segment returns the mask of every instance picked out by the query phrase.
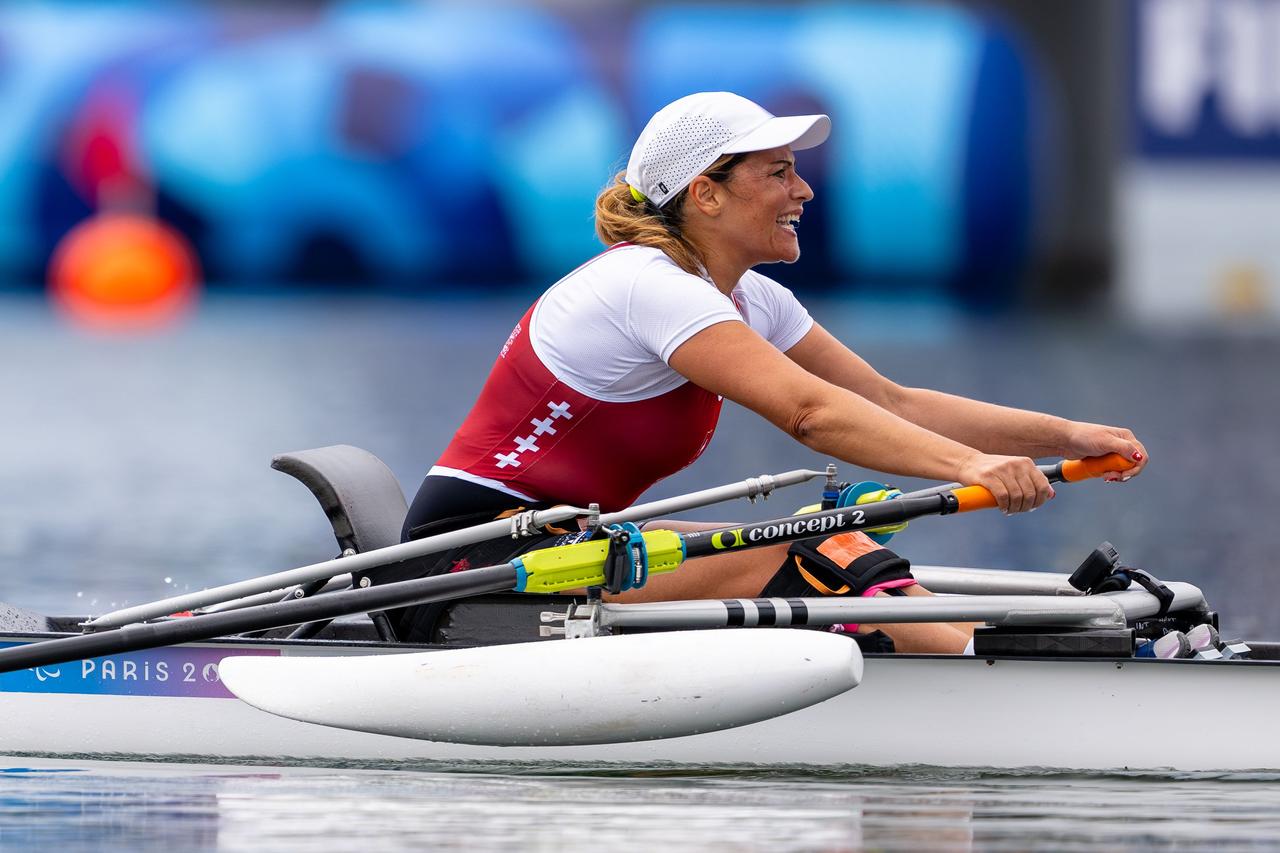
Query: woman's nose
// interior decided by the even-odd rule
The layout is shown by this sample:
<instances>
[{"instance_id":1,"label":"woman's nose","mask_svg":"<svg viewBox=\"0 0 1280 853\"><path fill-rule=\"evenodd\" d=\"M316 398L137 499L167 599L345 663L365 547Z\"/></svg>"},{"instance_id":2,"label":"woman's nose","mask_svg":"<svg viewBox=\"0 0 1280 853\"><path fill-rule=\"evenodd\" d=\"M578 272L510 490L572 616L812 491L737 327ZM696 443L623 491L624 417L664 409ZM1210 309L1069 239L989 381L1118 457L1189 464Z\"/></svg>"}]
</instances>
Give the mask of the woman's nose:
<instances>
[{"instance_id":1,"label":"woman's nose","mask_svg":"<svg viewBox=\"0 0 1280 853\"><path fill-rule=\"evenodd\" d=\"M811 187L803 178L796 174L796 185L793 191L793 196L800 200L806 201L815 197Z\"/></svg>"}]
</instances>

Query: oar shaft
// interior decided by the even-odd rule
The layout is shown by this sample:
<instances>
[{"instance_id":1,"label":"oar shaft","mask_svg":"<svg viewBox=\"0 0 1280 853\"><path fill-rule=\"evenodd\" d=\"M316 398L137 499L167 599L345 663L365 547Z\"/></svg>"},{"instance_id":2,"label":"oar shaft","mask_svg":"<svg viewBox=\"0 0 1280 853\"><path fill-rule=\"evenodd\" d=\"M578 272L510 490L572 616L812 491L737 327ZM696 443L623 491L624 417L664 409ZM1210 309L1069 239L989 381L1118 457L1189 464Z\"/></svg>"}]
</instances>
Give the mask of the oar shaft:
<instances>
[{"instance_id":1,"label":"oar shaft","mask_svg":"<svg viewBox=\"0 0 1280 853\"><path fill-rule=\"evenodd\" d=\"M419 558L451 549L511 535L512 523L508 518L442 534L215 587L191 592L110 612L86 621L85 628L92 631L113 628L262 593L331 578L335 575L361 571ZM641 504L600 517L602 524L647 519L741 497L767 496L773 489L802 483L823 474L815 471L799 469L772 475L767 474L681 496ZM587 515L588 510L569 506L558 506L535 512L535 525L554 524Z\"/></svg>"},{"instance_id":2,"label":"oar shaft","mask_svg":"<svg viewBox=\"0 0 1280 853\"><path fill-rule=\"evenodd\" d=\"M337 574L352 573L418 558L452 548L511 535L511 521L503 519L468 528L339 558L238 582L183 594L110 612L84 623L87 630L96 631L156 618L250 595L331 578ZM583 511L572 507L554 507L537 513L537 523L554 523L575 518Z\"/></svg>"},{"instance_id":3,"label":"oar shaft","mask_svg":"<svg viewBox=\"0 0 1280 853\"><path fill-rule=\"evenodd\" d=\"M0 673L36 666L48 666L83 659L183 643L204 641L249 630L260 630L354 614L509 590L516 582L516 569L509 564L333 593L324 596L274 603L225 612L153 623L134 624L102 633L78 635L0 649Z\"/></svg>"},{"instance_id":4,"label":"oar shaft","mask_svg":"<svg viewBox=\"0 0 1280 853\"><path fill-rule=\"evenodd\" d=\"M681 534L686 559L723 553L734 550L797 540L825 534L867 529L898 523L931 514L947 514L958 511L960 507L952 492L944 492L939 494L920 496L905 495L891 500L857 506L852 506L737 526Z\"/></svg>"},{"instance_id":5,"label":"oar shaft","mask_svg":"<svg viewBox=\"0 0 1280 853\"><path fill-rule=\"evenodd\" d=\"M825 472L802 469L772 475L764 474L738 482L710 488L687 494L636 505L615 513L603 514L599 520L603 524L653 519L666 515L740 498L767 498L775 489L807 482L816 477L825 476Z\"/></svg>"},{"instance_id":6,"label":"oar shaft","mask_svg":"<svg viewBox=\"0 0 1280 853\"><path fill-rule=\"evenodd\" d=\"M675 570L687 559L802 539L825 534L877 528L932 514L946 514L963 510L954 492L922 497L901 497L886 501L697 532L677 533L667 530L648 530L642 535L646 544L648 571L651 575ZM516 590L524 592L551 593L603 585L609 545L603 539L526 552L517 559L521 572ZM984 495L989 493L979 487L972 487Z\"/></svg>"}]
</instances>

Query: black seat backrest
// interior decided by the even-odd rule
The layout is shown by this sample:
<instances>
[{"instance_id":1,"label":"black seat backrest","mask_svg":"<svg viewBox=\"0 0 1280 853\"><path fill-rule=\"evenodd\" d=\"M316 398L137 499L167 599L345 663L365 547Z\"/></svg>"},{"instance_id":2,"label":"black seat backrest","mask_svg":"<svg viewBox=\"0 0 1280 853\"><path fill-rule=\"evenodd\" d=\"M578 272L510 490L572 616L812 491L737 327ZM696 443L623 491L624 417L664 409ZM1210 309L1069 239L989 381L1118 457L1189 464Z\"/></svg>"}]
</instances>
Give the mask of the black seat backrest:
<instances>
[{"instance_id":1,"label":"black seat backrest","mask_svg":"<svg viewBox=\"0 0 1280 853\"><path fill-rule=\"evenodd\" d=\"M336 445L276 455L272 461L272 467L296 478L308 487L318 500L330 521L340 549L364 552L399 543L408 506L402 490L391 470L372 453L350 445Z\"/></svg>"}]
</instances>

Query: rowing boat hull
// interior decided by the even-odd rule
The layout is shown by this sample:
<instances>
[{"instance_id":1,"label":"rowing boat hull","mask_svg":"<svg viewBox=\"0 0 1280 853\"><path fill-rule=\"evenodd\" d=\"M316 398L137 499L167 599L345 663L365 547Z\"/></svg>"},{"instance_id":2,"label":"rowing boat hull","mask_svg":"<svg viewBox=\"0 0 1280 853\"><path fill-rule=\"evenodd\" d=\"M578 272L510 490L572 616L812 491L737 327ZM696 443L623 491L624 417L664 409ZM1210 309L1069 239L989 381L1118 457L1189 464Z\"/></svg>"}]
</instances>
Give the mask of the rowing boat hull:
<instances>
[{"instance_id":1,"label":"rowing boat hull","mask_svg":"<svg viewBox=\"0 0 1280 853\"><path fill-rule=\"evenodd\" d=\"M231 697L218 681L216 661L236 652L270 655L386 653L385 646L211 643L117 656L108 674L101 660L0 676L0 753L80 756L307 761L322 763L406 760L439 763L551 763L578 766L608 763L669 766L920 765L1012 768L1232 770L1280 769L1280 745L1273 737L1273 709L1280 706L1280 663L1081 659L1032 659L923 656L867 656L863 684L848 693L781 717L730 730L649 742L567 747L491 747L448 744L349 731L288 720L259 711Z\"/></svg>"}]
</instances>

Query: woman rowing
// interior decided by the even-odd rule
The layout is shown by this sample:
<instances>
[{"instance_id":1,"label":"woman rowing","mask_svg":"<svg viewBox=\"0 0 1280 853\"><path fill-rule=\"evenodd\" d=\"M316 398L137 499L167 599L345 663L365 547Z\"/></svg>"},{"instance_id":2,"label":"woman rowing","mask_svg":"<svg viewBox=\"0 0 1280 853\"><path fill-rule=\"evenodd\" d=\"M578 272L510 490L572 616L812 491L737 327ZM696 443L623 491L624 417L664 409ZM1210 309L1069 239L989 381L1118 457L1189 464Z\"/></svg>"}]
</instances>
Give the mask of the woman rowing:
<instances>
[{"instance_id":1,"label":"woman rowing","mask_svg":"<svg viewBox=\"0 0 1280 853\"><path fill-rule=\"evenodd\" d=\"M1055 494L1030 457L1123 454L1137 465L1107 479L1127 479L1143 470L1147 453L1130 431L998 406L924 389L902 387L885 378L815 322L787 288L753 270L758 265L799 259L796 226L814 192L796 171L794 152L822 144L831 129L827 115L775 117L756 104L731 93L714 92L684 96L653 115L633 147L626 170L596 198L595 229L608 249L555 283L515 324L469 416L422 484L407 515L404 537L418 538L533 506L599 503L605 512L625 508L654 483L694 462L713 436L723 397L749 408L818 453L887 473L985 486L1007 514L1034 510ZM907 562L858 533L693 560L677 572L653 577L644 588L610 597L619 602L767 596L929 594L912 580ZM442 555L424 569L431 574L505 562L521 552L579 538L568 532L555 539L489 542ZM972 633L961 625L884 626L901 651L962 651ZM437 609L429 605L395 613L401 640L428 640ZM691 531L708 525L662 521L648 526Z\"/></svg>"}]
</instances>

